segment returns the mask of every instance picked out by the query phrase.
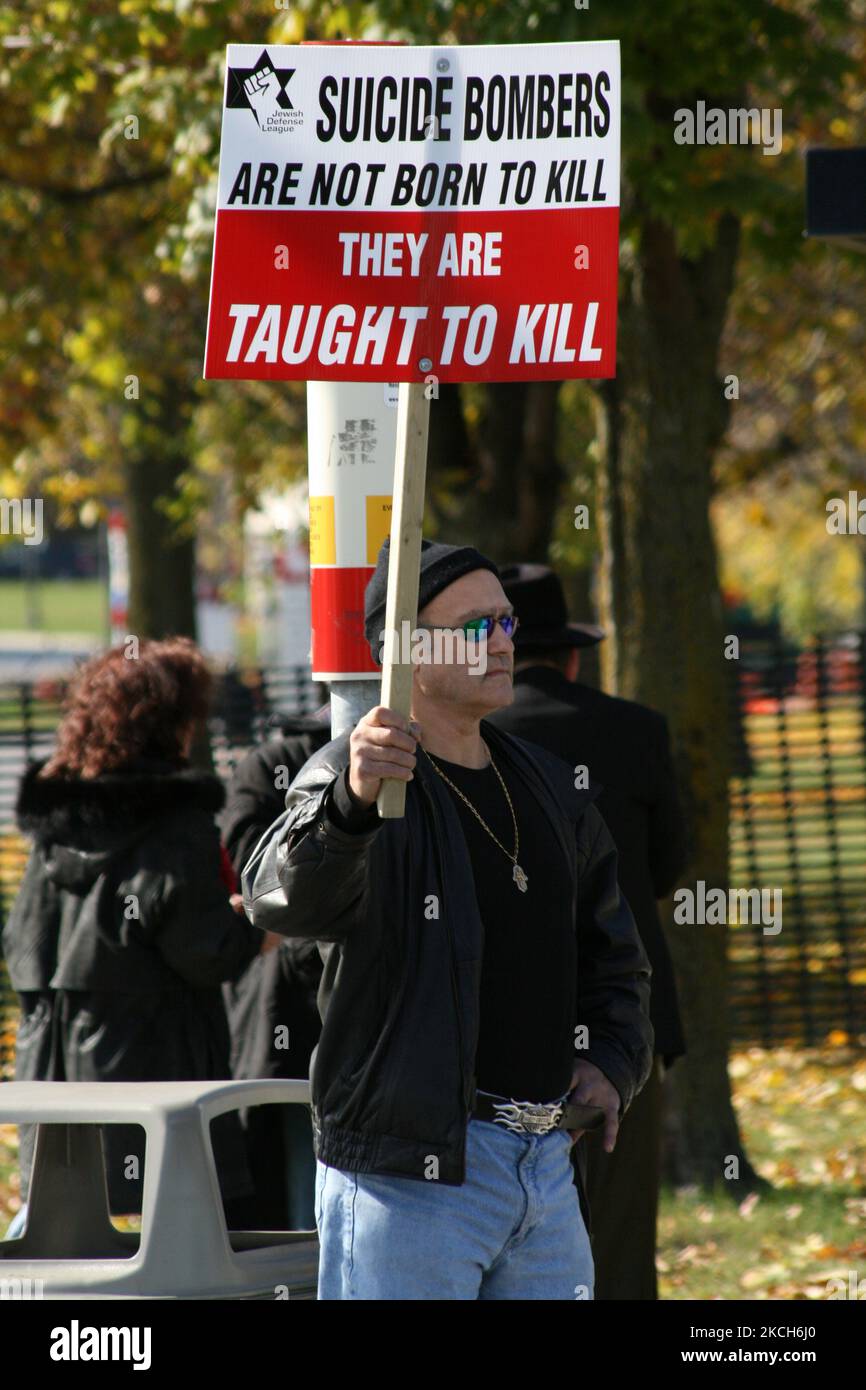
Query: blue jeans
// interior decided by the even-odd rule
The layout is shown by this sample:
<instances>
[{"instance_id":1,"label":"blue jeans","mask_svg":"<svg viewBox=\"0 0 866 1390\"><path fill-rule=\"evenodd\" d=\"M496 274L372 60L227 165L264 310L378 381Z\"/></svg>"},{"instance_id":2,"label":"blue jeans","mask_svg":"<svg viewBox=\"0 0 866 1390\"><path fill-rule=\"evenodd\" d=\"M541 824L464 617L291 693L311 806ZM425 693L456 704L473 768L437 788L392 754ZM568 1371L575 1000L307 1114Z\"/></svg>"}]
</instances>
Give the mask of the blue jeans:
<instances>
[{"instance_id":1,"label":"blue jeans","mask_svg":"<svg viewBox=\"0 0 866 1390\"><path fill-rule=\"evenodd\" d=\"M350 1172L316 1162L316 1215L320 1244L319 1300L568 1300L592 1298L594 1270L590 1244L582 1218L570 1160L570 1137L561 1129L539 1136L516 1134L494 1123L472 1118L467 1125L465 1183L450 1187L436 1181Z\"/></svg>"},{"instance_id":2,"label":"blue jeans","mask_svg":"<svg viewBox=\"0 0 866 1390\"><path fill-rule=\"evenodd\" d=\"M9 1225L5 1234L1 1239L8 1240L20 1237L25 1229L27 1218L27 1204L23 1203Z\"/></svg>"}]
</instances>

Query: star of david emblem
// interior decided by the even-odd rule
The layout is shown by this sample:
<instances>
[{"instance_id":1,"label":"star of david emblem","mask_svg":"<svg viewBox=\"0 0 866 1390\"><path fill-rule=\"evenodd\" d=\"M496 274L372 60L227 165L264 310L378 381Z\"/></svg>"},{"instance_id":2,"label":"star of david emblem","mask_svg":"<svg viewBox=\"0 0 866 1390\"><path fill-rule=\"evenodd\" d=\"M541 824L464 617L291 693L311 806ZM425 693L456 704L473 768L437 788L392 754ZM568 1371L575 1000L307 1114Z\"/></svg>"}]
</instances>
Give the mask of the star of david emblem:
<instances>
[{"instance_id":1,"label":"star of david emblem","mask_svg":"<svg viewBox=\"0 0 866 1390\"><path fill-rule=\"evenodd\" d=\"M229 67L228 74L226 104L229 109L250 109L260 125L259 113L260 105L254 98L266 84L275 103L286 112L294 109L285 89L296 69L275 67L265 48L252 68Z\"/></svg>"}]
</instances>

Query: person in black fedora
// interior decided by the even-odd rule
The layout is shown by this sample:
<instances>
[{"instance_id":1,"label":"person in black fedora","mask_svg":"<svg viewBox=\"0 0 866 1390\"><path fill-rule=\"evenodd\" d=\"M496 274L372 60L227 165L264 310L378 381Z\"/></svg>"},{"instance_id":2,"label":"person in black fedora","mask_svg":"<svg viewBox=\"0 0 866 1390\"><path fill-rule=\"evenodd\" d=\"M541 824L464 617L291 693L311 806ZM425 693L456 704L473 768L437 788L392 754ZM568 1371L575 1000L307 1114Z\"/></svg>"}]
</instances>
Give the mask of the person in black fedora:
<instances>
[{"instance_id":1,"label":"person in black fedora","mask_svg":"<svg viewBox=\"0 0 866 1390\"><path fill-rule=\"evenodd\" d=\"M570 1154L579 1133L600 1121L607 1152L652 1067L648 960L617 884L616 852L589 790L576 790L570 768L548 752L493 727L487 716L511 701L513 641L518 621L491 561L471 547L424 543L421 549L417 631L451 640L446 658L413 654L411 721L380 705L310 758L287 794L286 808L243 869L244 904L253 921L288 937L316 939L325 964L318 997L323 1031L309 1065L317 1168L316 1219L320 1240L319 1299L435 1300L590 1299L594 1277L584 1194ZM389 547L385 544L365 596L365 632L376 661L384 642ZM384 777L406 783L405 816L380 819L376 799Z\"/></svg>"},{"instance_id":2,"label":"person in black fedora","mask_svg":"<svg viewBox=\"0 0 866 1390\"><path fill-rule=\"evenodd\" d=\"M685 863L685 838L666 721L662 715L638 703L613 697L577 681L581 649L604 640L601 627L569 621L561 582L553 570L543 565L513 564L500 569L503 587L521 620L516 638L514 702L490 717L499 728L542 745L566 760L576 774L602 786L596 803L618 849L620 886L633 912L652 967L650 1012L655 1035L655 1057L652 1076L627 1115L614 1153L603 1153L594 1134L585 1135L588 1204L591 1209L597 1299L656 1299L655 1246L661 1147L661 1079L665 1068L686 1051L672 963L656 902L671 892Z\"/></svg>"}]
</instances>

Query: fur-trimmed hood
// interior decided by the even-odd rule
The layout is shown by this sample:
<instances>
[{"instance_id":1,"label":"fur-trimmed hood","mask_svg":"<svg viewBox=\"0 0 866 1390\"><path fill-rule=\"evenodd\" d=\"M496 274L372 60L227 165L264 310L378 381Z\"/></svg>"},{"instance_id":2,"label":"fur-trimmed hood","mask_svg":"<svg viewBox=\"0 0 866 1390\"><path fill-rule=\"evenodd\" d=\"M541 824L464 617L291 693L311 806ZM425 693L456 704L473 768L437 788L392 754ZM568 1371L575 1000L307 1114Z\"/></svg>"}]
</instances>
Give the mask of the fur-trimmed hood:
<instances>
[{"instance_id":1,"label":"fur-trimmed hood","mask_svg":"<svg viewBox=\"0 0 866 1390\"><path fill-rule=\"evenodd\" d=\"M22 778L16 808L17 823L24 834L34 839L43 851L47 874L58 884L79 890L105 870L113 857L152 830L155 822L196 810L215 816L225 802L223 785L215 775L190 768L178 769L162 763L141 763L93 778L40 777L45 761L32 764Z\"/></svg>"}]
</instances>

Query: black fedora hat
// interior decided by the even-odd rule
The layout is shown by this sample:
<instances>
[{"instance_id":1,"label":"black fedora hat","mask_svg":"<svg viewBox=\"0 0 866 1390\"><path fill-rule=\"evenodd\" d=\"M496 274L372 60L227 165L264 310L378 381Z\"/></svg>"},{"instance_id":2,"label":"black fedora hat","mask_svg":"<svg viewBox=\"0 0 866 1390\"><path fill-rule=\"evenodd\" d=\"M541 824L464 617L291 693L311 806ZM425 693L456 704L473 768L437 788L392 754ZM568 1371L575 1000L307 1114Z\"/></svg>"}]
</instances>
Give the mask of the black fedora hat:
<instances>
[{"instance_id":1,"label":"black fedora hat","mask_svg":"<svg viewBox=\"0 0 866 1390\"><path fill-rule=\"evenodd\" d=\"M510 564L499 567L499 575L503 588L519 619L519 626L515 635L515 650L530 647L591 647L605 638L604 629L592 624L569 622L564 594L560 580L554 571L547 566L538 564Z\"/></svg>"}]
</instances>

